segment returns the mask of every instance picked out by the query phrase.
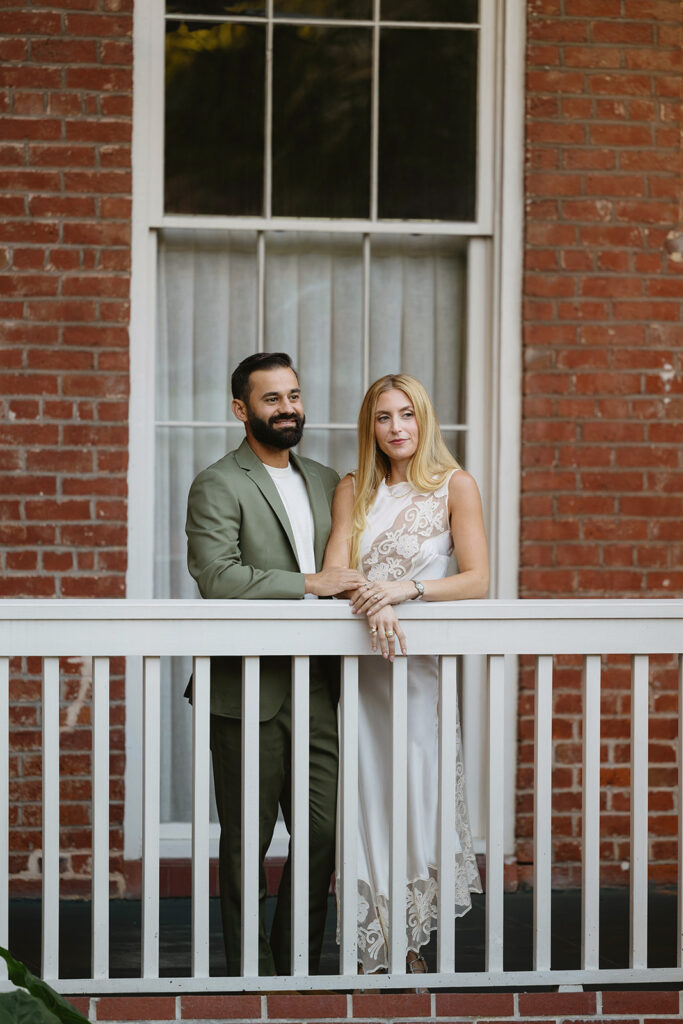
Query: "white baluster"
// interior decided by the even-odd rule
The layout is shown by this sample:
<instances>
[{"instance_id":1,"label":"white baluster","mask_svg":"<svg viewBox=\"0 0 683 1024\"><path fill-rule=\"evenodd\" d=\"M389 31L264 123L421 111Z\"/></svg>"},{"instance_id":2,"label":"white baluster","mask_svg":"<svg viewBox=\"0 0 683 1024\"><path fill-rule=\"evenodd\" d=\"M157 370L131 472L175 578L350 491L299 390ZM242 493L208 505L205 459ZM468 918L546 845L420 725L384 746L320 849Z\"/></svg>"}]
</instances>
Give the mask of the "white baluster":
<instances>
[{"instance_id":1,"label":"white baluster","mask_svg":"<svg viewBox=\"0 0 683 1024\"><path fill-rule=\"evenodd\" d=\"M457 656L444 656L440 659L439 708L439 807L438 830L438 858L439 874L437 970L443 973L453 973L455 965L455 944L454 921L455 899L455 858L454 841L456 830L456 733L458 666Z\"/></svg>"},{"instance_id":2,"label":"white baluster","mask_svg":"<svg viewBox=\"0 0 683 1024\"><path fill-rule=\"evenodd\" d=\"M9 907L8 879L9 861L9 658L0 656L0 944L5 948L9 946L8 931ZM4 960L0 962L0 980L7 978L7 968Z\"/></svg>"},{"instance_id":3,"label":"white baluster","mask_svg":"<svg viewBox=\"0 0 683 1024\"><path fill-rule=\"evenodd\" d=\"M391 840L390 853L390 908L389 973L405 973L406 943L407 826L407 659L402 657L396 659L393 664L391 711L392 715L392 750Z\"/></svg>"},{"instance_id":4,"label":"white baluster","mask_svg":"<svg viewBox=\"0 0 683 1024\"><path fill-rule=\"evenodd\" d=\"M93 978L107 978L109 973L109 822L110 815L109 738L109 698L110 688L109 659L105 657L94 657L92 661L93 686L92 709L93 760L92 771L92 822L93 840L92 915L91 922Z\"/></svg>"},{"instance_id":5,"label":"white baluster","mask_svg":"<svg viewBox=\"0 0 683 1024\"><path fill-rule=\"evenodd\" d=\"M342 662L342 679L340 709L340 832L339 839L341 859L339 904L341 909L340 928L340 968L342 974L354 974L357 970L357 936L358 878L357 855L358 819L358 657L343 657Z\"/></svg>"},{"instance_id":6,"label":"white baluster","mask_svg":"<svg viewBox=\"0 0 683 1024\"><path fill-rule=\"evenodd\" d=\"M486 969L490 972L501 972L503 968L503 894L504 872L504 722L505 668L503 655L489 656L488 670L489 688L488 723L489 728L488 745L488 808L486 874Z\"/></svg>"},{"instance_id":7,"label":"white baluster","mask_svg":"<svg viewBox=\"0 0 683 1024\"><path fill-rule=\"evenodd\" d=\"M242 974L246 977L258 976L259 906L259 667L258 657L245 657L243 661L242 678L242 851L241 868L242 890L241 896L242 932Z\"/></svg>"},{"instance_id":8,"label":"white baluster","mask_svg":"<svg viewBox=\"0 0 683 1024\"><path fill-rule=\"evenodd\" d=\"M599 906L600 884L600 710L601 660L600 654L585 656L583 667L583 768L582 843L583 847L582 870L582 968L586 970L599 968Z\"/></svg>"},{"instance_id":9,"label":"white baluster","mask_svg":"<svg viewBox=\"0 0 683 1024\"><path fill-rule=\"evenodd\" d=\"M296 976L308 975L309 859L309 689L309 657L293 657L292 705L292 833L291 837L292 863L292 974Z\"/></svg>"},{"instance_id":10,"label":"white baluster","mask_svg":"<svg viewBox=\"0 0 683 1024\"><path fill-rule=\"evenodd\" d=\"M630 826L631 874L630 879L631 901L630 930L630 967L647 967L648 804L648 720L649 716L648 691L648 674L649 660L647 655L635 655L632 659L631 740L631 819Z\"/></svg>"},{"instance_id":11,"label":"white baluster","mask_svg":"<svg viewBox=\"0 0 683 1024\"><path fill-rule=\"evenodd\" d=\"M193 751L192 792L192 977L208 977L209 973L209 769L210 745L210 657L194 657L193 664L192 747Z\"/></svg>"},{"instance_id":12,"label":"white baluster","mask_svg":"<svg viewBox=\"0 0 683 1024\"><path fill-rule=\"evenodd\" d=\"M60 805L59 778L59 658L48 657L43 660L43 697L42 708L43 718L42 737L43 741L42 774L43 825L42 836L43 846L42 855L43 886L42 901L42 977L48 981L59 977L59 809Z\"/></svg>"},{"instance_id":13,"label":"white baluster","mask_svg":"<svg viewBox=\"0 0 683 1024\"><path fill-rule=\"evenodd\" d=\"M551 908L551 872L552 802L552 684L553 662L552 656L543 655L536 658L535 730L534 815L534 970L550 970Z\"/></svg>"},{"instance_id":14,"label":"white baluster","mask_svg":"<svg viewBox=\"0 0 683 1024\"><path fill-rule=\"evenodd\" d=\"M159 856L160 814L160 657L144 657L143 662L143 852L142 877L142 978L157 978L159 974Z\"/></svg>"}]
</instances>

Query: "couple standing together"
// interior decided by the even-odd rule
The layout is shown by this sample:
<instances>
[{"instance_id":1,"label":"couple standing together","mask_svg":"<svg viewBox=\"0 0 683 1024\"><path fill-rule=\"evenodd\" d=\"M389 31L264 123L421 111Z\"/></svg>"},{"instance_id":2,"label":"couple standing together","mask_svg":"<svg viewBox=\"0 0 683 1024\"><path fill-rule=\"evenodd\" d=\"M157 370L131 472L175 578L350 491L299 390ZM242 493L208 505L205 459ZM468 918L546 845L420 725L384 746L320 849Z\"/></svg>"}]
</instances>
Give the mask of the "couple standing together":
<instances>
[{"instance_id":1,"label":"couple standing together","mask_svg":"<svg viewBox=\"0 0 683 1024\"><path fill-rule=\"evenodd\" d=\"M188 565L203 598L290 599L342 596L350 600L354 612L367 618L372 648L384 656L359 660L358 962L365 974L388 966L391 660L408 648L395 608L408 600L456 600L485 596L488 584L488 558L479 493L474 479L460 469L444 445L427 392L416 379L403 374L381 377L366 393L358 420L358 469L340 481L334 470L289 452L301 440L305 419L299 381L287 354L261 353L245 358L232 375L233 413L246 426L244 443L198 475L190 490L187 515ZM406 909L407 969L416 974L427 969L419 951L435 926L437 911L437 771L438 659L432 656L410 656L408 663L408 832ZM260 885L259 970L263 975L290 974L291 864L285 864L270 936L265 923L266 880L263 864L280 808L289 829L291 804L291 673L289 657L261 658L259 839L261 864ZM241 657L211 659L211 744L217 805L221 827L219 870L222 919L228 975L240 975L241 919ZM310 658L309 974L317 972L323 936L329 884L335 861L338 665L335 658ZM456 803L456 917L470 909L470 891L481 891L470 835L458 725ZM455 553L459 572L447 576L450 554Z\"/></svg>"}]
</instances>

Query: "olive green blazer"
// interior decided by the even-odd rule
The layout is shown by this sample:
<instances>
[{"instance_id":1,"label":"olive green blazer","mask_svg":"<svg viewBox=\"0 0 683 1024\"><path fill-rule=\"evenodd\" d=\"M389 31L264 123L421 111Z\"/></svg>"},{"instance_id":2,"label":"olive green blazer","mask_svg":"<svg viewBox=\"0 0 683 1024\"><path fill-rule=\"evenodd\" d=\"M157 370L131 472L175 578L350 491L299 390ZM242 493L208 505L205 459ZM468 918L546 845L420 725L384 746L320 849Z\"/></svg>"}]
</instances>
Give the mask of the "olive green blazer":
<instances>
[{"instance_id":1,"label":"olive green blazer","mask_svg":"<svg viewBox=\"0 0 683 1024\"><path fill-rule=\"evenodd\" d=\"M302 599L306 585L297 558L290 523L276 487L268 473L245 439L239 447L197 475L189 491L186 528L188 543L188 567L204 599ZM320 570L331 525L331 503L339 478L335 470L290 452L293 465L304 477L313 516L316 571ZM241 717L241 658L228 656L211 659L211 713L230 717ZM289 691L291 674L291 659L287 657L261 658L260 720L265 722L276 714Z\"/></svg>"}]
</instances>

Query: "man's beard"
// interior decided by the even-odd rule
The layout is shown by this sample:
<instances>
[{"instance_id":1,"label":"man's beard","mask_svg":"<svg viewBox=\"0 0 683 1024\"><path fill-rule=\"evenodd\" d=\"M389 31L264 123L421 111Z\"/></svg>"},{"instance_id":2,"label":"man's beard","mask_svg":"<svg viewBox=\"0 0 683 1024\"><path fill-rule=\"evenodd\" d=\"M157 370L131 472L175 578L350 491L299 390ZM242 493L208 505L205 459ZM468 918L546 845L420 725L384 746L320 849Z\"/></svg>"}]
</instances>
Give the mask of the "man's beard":
<instances>
[{"instance_id":1,"label":"man's beard","mask_svg":"<svg viewBox=\"0 0 683 1024\"><path fill-rule=\"evenodd\" d=\"M268 421L257 417L247 403L247 418L252 434L257 441L267 446L283 450L296 446L302 438L305 421L305 416L300 416L295 413L286 416L281 414L272 416ZM275 426L278 422L295 419L295 426L286 428L279 428Z\"/></svg>"}]
</instances>

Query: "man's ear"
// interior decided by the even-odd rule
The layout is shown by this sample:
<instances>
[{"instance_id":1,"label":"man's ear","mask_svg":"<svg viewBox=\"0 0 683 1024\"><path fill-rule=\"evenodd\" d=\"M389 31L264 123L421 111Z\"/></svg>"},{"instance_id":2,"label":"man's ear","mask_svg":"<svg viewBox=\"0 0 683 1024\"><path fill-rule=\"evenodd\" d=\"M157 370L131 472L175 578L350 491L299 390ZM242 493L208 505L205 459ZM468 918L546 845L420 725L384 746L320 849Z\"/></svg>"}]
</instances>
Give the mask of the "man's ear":
<instances>
[{"instance_id":1,"label":"man's ear","mask_svg":"<svg viewBox=\"0 0 683 1024\"><path fill-rule=\"evenodd\" d=\"M246 422L248 418L247 415L246 405L241 399L232 399L232 410L235 417L242 422Z\"/></svg>"}]
</instances>

